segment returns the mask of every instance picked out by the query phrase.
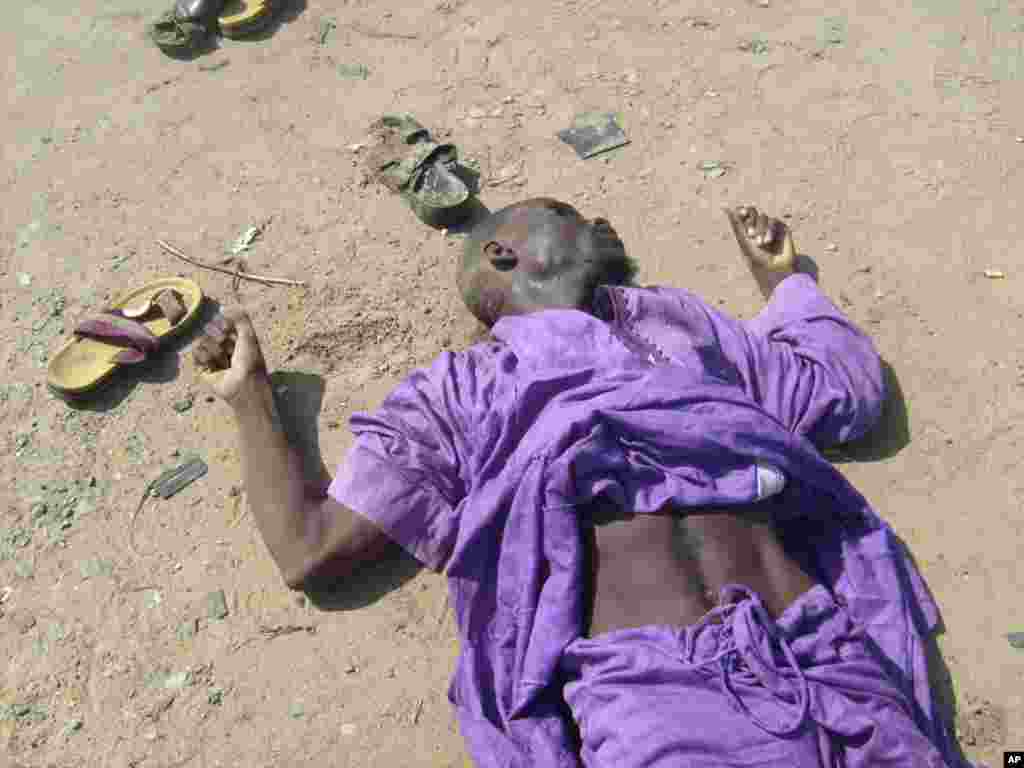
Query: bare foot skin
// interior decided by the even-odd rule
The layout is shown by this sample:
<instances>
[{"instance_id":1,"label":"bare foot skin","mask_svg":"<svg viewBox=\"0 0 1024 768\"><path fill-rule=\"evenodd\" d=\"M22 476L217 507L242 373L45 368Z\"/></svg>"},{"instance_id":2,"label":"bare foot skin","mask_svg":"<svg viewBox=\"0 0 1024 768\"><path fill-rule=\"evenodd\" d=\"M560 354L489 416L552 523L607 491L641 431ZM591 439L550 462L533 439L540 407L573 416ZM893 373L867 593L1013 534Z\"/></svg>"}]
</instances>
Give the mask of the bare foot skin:
<instances>
[{"instance_id":1,"label":"bare foot skin","mask_svg":"<svg viewBox=\"0 0 1024 768\"><path fill-rule=\"evenodd\" d=\"M790 230L782 221L759 211L752 205L724 209L742 253L763 295L767 299L782 280L798 271L797 254Z\"/></svg>"}]
</instances>

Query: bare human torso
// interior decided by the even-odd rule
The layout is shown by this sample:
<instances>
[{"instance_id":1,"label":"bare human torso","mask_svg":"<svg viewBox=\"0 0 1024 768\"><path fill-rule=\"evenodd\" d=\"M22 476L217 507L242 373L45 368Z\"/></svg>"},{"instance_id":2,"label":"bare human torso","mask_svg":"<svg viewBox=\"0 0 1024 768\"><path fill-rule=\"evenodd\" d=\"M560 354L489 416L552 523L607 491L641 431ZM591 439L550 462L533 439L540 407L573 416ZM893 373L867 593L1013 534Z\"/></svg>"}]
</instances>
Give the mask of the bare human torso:
<instances>
[{"instance_id":1,"label":"bare human torso","mask_svg":"<svg viewBox=\"0 0 1024 768\"><path fill-rule=\"evenodd\" d=\"M590 559L589 618L588 637L615 630L646 625L690 625L700 620L717 602L719 590L727 584L741 584L758 593L773 618L816 583L784 549L771 517L771 501L740 507L675 511L654 515L629 515L610 508L599 508L593 515L594 525L588 543Z\"/></svg>"},{"instance_id":2,"label":"bare human torso","mask_svg":"<svg viewBox=\"0 0 1024 768\"><path fill-rule=\"evenodd\" d=\"M745 506L662 511L659 515L634 515L611 508L600 508L594 512L589 538L588 636L614 630L654 624L684 626L697 622L718 603L719 590L728 584L739 584L757 593L770 614L777 618L795 599L815 585L814 579L784 548L774 524L772 512L776 499ZM797 270L797 252L788 227L751 206L726 211L740 249L766 300L780 281Z\"/></svg>"}]
</instances>

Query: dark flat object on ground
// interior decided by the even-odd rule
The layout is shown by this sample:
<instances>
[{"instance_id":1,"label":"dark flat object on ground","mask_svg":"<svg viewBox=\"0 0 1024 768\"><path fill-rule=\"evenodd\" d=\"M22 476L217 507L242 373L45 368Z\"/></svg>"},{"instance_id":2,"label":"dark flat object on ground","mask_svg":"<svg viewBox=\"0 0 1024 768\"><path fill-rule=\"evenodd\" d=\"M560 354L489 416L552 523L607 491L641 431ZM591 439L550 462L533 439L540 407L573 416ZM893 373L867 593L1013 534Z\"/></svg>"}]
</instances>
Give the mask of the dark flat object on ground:
<instances>
[{"instance_id":1,"label":"dark flat object on ground","mask_svg":"<svg viewBox=\"0 0 1024 768\"><path fill-rule=\"evenodd\" d=\"M613 113L587 112L576 116L571 127L558 132L559 138L574 148L581 159L586 159L613 149L629 144L630 142L616 121L616 117Z\"/></svg>"},{"instance_id":2,"label":"dark flat object on ground","mask_svg":"<svg viewBox=\"0 0 1024 768\"><path fill-rule=\"evenodd\" d=\"M180 465L164 472L154 481L151 487L151 495L157 497L165 499L169 498L193 482L206 474L209 466L200 458L196 457Z\"/></svg>"}]
</instances>

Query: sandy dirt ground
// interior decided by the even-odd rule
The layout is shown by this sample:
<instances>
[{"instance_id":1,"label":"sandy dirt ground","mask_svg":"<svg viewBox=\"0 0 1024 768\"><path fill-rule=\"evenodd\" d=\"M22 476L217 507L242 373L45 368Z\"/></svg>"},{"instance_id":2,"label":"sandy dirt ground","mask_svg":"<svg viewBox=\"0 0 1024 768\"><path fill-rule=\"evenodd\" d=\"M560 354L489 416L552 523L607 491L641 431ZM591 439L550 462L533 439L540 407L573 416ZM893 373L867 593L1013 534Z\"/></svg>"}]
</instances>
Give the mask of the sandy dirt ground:
<instances>
[{"instance_id":1,"label":"sandy dirt ground","mask_svg":"<svg viewBox=\"0 0 1024 768\"><path fill-rule=\"evenodd\" d=\"M824 288L874 337L891 368L894 397L873 438L838 457L847 475L894 526L913 552L945 613L934 682L968 757L994 767L1006 747L1024 748L1024 655L1005 635L1024 631L1022 434L1024 358L1018 346L1024 310L1024 218L1018 201L1024 176L1024 5L1014 0L819 3L814 0L432 2L296 0L260 39L224 44L191 61L169 60L144 38L143 22L165 8L166 0L28 0L0 27L7 112L0 126L0 340L2 435L0 482L0 765L97 767L468 766L445 692L457 647L442 579L402 561L387 563L318 605L285 589L247 514L233 429L227 410L201 391L185 338L143 371L121 379L85 408L70 408L45 390L46 361L78 318L144 280L180 273L198 280L212 300L234 303L230 279L178 262L154 245L159 237L213 264L251 223L265 230L244 256L250 271L308 281L307 290L242 284L240 299L255 313L288 415L333 468L347 448L347 415L375 403L406 371L470 340L475 330L452 289L458 238L422 226L399 200L360 179L358 143L380 113L406 109L457 146L481 170L481 200L491 210L532 195L556 195L613 222L641 266L641 282L685 285L744 318L759 307L719 207L748 200L789 218L801 249L819 261ZM554 135L586 108L619 112L631 145L583 162ZM170 500L149 502L132 522L138 500L152 478L193 452L209 462L209 474ZM208 596L222 589L228 615L209 611Z\"/></svg>"}]
</instances>

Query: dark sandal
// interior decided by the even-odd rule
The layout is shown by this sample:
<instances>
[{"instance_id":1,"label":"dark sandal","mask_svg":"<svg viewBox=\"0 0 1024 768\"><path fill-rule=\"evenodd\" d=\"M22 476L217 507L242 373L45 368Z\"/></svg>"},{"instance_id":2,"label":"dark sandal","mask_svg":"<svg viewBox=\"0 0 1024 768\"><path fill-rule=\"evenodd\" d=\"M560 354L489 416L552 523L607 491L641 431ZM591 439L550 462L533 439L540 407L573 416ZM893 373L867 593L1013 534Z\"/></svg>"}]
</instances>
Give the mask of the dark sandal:
<instances>
[{"instance_id":1,"label":"dark sandal","mask_svg":"<svg viewBox=\"0 0 1024 768\"><path fill-rule=\"evenodd\" d=\"M199 49L208 36L208 31L205 25L197 21L179 17L175 10L164 13L148 26L146 31L154 44L167 54L180 55L192 53Z\"/></svg>"},{"instance_id":2,"label":"dark sandal","mask_svg":"<svg viewBox=\"0 0 1024 768\"><path fill-rule=\"evenodd\" d=\"M420 220L432 227L451 227L463 220L471 212L469 188L456 172L457 164L457 150L454 144L435 142L429 132L409 114L384 115L370 126L371 145L363 165L373 179L403 197Z\"/></svg>"}]
</instances>

